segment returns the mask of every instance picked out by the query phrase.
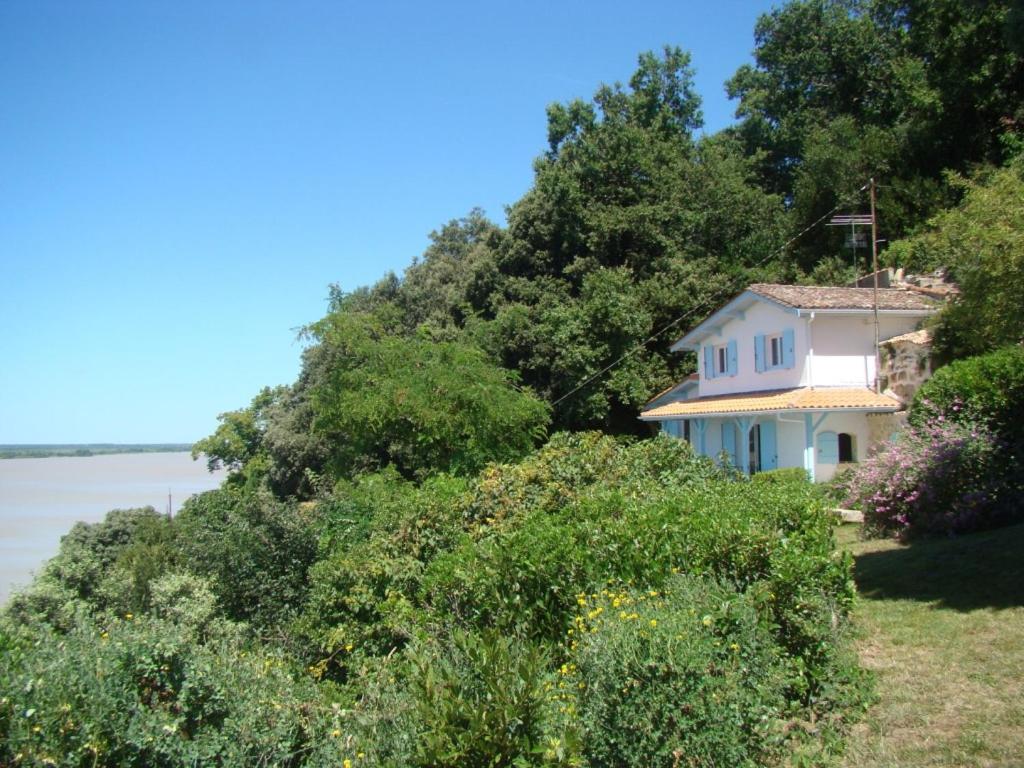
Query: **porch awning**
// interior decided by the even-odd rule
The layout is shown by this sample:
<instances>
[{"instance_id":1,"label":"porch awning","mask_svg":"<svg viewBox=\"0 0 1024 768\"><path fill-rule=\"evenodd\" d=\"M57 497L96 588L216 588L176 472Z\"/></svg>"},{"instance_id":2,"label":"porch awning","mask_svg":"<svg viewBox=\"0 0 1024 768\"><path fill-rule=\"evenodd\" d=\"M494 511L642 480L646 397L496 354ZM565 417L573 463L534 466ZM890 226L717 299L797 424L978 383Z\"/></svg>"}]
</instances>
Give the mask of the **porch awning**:
<instances>
[{"instance_id":1,"label":"porch awning","mask_svg":"<svg viewBox=\"0 0 1024 768\"><path fill-rule=\"evenodd\" d=\"M879 412L895 412L903 407L899 401L866 388L818 387L803 387L790 389L737 393L677 401L641 412L640 419L650 421L709 416L726 416L746 414L765 414L791 411L810 412L838 411Z\"/></svg>"}]
</instances>

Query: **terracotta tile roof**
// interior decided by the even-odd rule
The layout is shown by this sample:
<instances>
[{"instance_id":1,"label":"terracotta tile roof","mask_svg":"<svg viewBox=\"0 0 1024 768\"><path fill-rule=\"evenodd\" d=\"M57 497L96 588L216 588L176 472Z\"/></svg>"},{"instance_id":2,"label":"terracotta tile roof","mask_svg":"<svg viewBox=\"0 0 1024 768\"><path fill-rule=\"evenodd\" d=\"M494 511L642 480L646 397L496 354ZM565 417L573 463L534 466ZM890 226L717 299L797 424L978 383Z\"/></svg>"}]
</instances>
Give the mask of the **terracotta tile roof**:
<instances>
[{"instance_id":1,"label":"terracotta tile roof","mask_svg":"<svg viewBox=\"0 0 1024 768\"><path fill-rule=\"evenodd\" d=\"M804 388L751 392L706 397L670 403L641 413L641 418L649 420L670 417L682 417L742 413L811 410L857 410L896 411L902 407L899 401L887 396L878 394L866 388Z\"/></svg>"},{"instance_id":2,"label":"terracotta tile roof","mask_svg":"<svg viewBox=\"0 0 1024 768\"><path fill-rule=\"evenodd\" d=\"M907 342L922 345L927 345L931 343L931 333L926 329L922 329L893 337L889 339L879 342L882 344L888 344L902 342Z\"/></svg>"},{"instance_id":3,"label":"terracotta tile roof","mask_svg":"<svg viewBox=\"0 0 1024 768\"><path fill-rule=\"evenodd\" d=\"M873 310L874 288L801 286L773 284L751 284L748 290L758 295L775 301L789 307L801 309L834 309ZM879 309L883 311L902 310L935 311L939 306L935 301L919 293L907 290L892 288L879 288L878 293Z\"/></svg>"}]
</instances>

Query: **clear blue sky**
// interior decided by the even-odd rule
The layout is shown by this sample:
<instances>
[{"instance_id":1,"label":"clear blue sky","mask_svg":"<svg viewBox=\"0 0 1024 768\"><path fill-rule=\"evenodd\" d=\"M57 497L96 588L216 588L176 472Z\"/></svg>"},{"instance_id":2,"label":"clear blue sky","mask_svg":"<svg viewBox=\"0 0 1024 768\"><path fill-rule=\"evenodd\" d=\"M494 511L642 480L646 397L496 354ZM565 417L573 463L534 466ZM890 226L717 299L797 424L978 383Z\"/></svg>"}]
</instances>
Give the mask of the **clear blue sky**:
<instances>
[{"instance_id":1,"label":"clear blue sky","mask_svg":"<svg viewBox=\"0 0 1024 768\"><path fill-rule=\"evenodd\" d=\"M607 0L488 2L120 2L5 0L0 12L0 442L191 442L213 431L218 413L245 406L262 386L293 382L300 362L295 329L324 315L329 282L349 290L405 267L426 248L430 231L480 205L496 221L531 185L531 161L546 147L545 105L591 95L600 82L628 81L640 52L675 44L692 52L709 133L731 123L733 111L722 84L751 55L754 21L773 4L759 0L625 3Z\"/></svg>"}]
</instances>

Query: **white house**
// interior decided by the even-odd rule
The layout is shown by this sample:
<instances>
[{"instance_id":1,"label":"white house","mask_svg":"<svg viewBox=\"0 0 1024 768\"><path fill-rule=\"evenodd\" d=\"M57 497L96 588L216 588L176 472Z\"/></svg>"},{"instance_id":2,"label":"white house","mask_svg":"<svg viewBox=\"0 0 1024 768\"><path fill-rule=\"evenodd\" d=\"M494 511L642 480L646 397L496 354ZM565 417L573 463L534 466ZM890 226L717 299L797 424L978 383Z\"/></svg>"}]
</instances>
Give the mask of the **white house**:
<instances>
[{"instance_id":1,"label":"white house","mask_svg":"<svg viewBox=\"0 0 1024 768\"><path fill-rule=\"evenodd\" d=\"M831 479L840 463L860 461L872 441L880 436L868 417L874 414L892 414L903 407L898 399L876 392L874 289L753 284L672 345L672 351L692 350L697 353L698 373L652 399L639 418L660 424L665 433L689 440L698 453L714 457L726 452L734 465L746 472L788 467L803 467L814 481ZM923 319L937 311L939 304L921 293L902 289L878 289L879 342L915 331Z\"/></svg>"}]
</instances>

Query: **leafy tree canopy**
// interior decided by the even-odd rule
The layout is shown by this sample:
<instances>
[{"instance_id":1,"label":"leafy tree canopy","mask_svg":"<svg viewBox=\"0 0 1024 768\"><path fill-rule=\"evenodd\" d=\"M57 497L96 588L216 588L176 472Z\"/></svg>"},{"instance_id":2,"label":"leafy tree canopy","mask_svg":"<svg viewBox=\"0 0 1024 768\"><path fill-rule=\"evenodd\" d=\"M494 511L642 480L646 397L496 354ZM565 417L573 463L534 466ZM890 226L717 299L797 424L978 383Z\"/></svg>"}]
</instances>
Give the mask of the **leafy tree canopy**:
<instances>
[{"instance_id":1,"label":"leafy tree canopy","mask_svg":"<svg viewBox=\"0 0 1024 768\"><path fill-rule=\"evenodd\" d=\"M964 192L963 201L956 207L942 212L930 221L928 231L895 245L888 256L891 261L925 269L947 268L951 277L960 285L961 293L939 315L935 331L935 349L945 360L981 354L1002 346L1024 342L1024 159L1023 155L1006 168L984 173L972 179L959 178L954 181Z\"/></svg>"},{"instance_id":2,"label":"leafy tree canopy","mask_svg":"<svg viewBox=\"0 0 1024 768\"><path fill-rule=\"evenodd\" d=\"M761 171L766 188L784 195L793 207L797 229L807 225L836 205L856 207L865 203L858 190L871 175L886 179L878 200L887 238L902 236L955 197L942 178L946 168L961 172L980 162L998 163L1006 158L1006 137L1020 131L1024 114L1024 63L1013 34L1020 8L1014 1L972 2L968 0L795 0L761 17L755 31L755 64L742 66L728 84L729 94L739 99L737 135L743 138L749 156L762 158ZM837 246L842 233L823 230L804 240L802 263L808 266Z\"/></svg>"},{"instance_id":3,"label":"leafy tree canopy","mask_svg":"<svg viewBox=\"0 0 1024 768\"><path fill-rule=\"evenodd\" d=\"M515 375L496 366L477 348L467 344L389 335L374 317L334 311L310 329L314 337L331 352L333 364L311 391L315 428L327 435L331 445L330 464L336 475L343 476L391 464L406 476L421 476L435 471L474 472L489 462L510 460L527 453L544 434L548 419L548 407L529 392L516 387Z\"/></svg>"}]
</instances>

